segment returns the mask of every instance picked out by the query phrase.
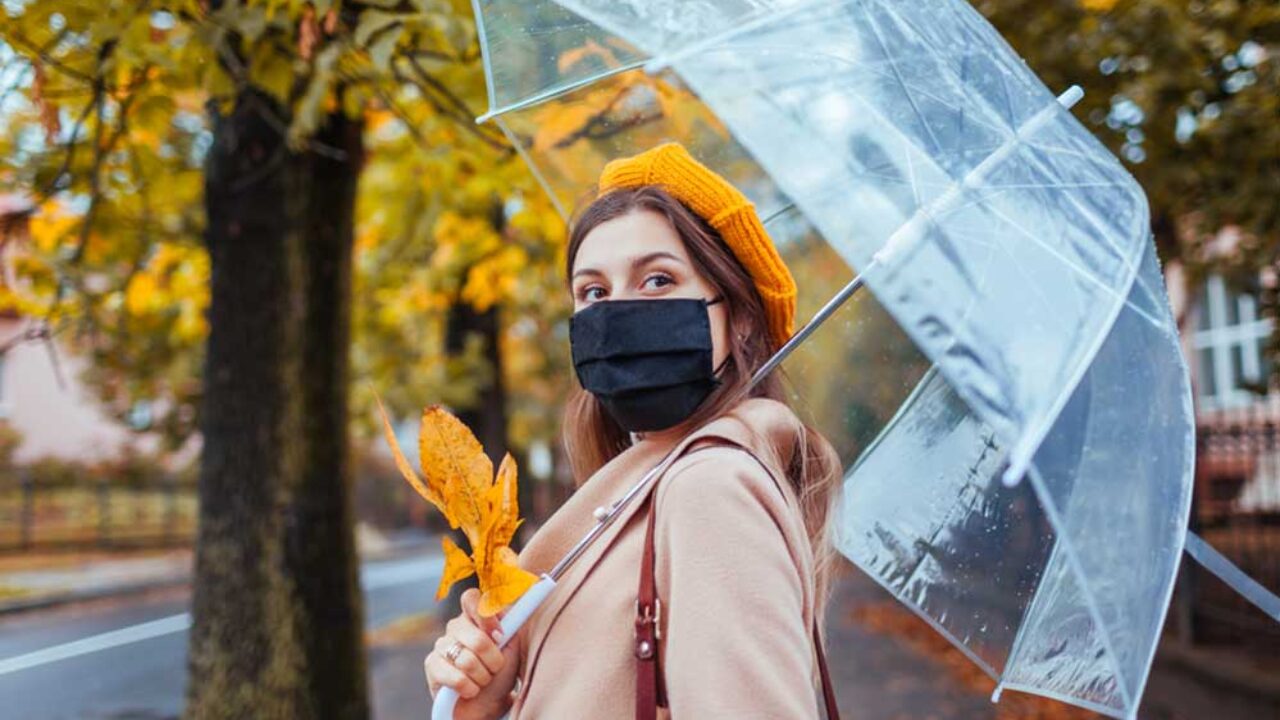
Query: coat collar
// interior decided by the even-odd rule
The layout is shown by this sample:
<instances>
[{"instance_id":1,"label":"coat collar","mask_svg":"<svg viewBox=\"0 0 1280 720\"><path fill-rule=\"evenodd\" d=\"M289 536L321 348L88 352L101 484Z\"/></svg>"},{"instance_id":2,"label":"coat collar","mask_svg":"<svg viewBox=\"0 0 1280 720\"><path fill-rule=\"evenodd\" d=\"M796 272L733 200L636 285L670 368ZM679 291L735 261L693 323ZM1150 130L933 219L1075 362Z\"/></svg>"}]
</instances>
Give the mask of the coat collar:
<instances>
[{"instance_id":1,"label":"coat collar","mask_svg":"<svg viewBox=\"0 0 1280 720\"><path fill-rule=\"evenodd\" d=\"M519 566L536 574L548 572L597 522L593 513L596 508L610 505L621 497L652 468L664 460L669 452L677 457L699 439L720 438L745 447L776 467L785 467L794 450L803 427L787 405L764 398L750 398L677 442L646 439L636 443L593 474L537 531L519 555ZM642 492L633 497L616 518L565 572L550 595L529 622L529 640L522 684L526 684L546 635L566 604L641 506L657 483L651 481Z\"/></svg>"}]
</instances>

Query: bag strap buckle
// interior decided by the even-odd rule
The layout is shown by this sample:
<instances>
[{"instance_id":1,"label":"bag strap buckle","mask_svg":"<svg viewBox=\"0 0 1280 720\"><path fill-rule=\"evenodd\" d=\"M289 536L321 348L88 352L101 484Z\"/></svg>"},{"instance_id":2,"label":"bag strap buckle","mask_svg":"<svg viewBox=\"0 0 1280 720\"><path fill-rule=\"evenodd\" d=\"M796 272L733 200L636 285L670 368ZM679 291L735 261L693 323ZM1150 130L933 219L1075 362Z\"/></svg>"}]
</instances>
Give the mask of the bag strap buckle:
<instances>
[{"instance_id":1,"label":"bag strap buckle","mask_svg":"<svg viewBox=\"0 0 1280 720\"><path fill-rule=\"evenodd\" d=\"M633 630L633 636L637 634L639 627L645 624L652 624L654 638L660 640L662 636L660 623L661 619L661 611L662 605L659 598L654 597L652 609L647 603L641 610L640 601L637 597L635 602L636 622L636 626Z\"/></svg>"}]
</instances>

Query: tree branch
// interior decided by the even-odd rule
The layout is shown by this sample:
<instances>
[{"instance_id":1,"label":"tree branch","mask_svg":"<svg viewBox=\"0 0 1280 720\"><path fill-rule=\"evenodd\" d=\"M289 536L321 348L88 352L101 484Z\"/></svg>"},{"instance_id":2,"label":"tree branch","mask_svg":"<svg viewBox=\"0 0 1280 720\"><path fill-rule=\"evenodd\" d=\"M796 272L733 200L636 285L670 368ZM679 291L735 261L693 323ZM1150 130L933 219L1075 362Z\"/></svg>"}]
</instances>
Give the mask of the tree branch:
<instances>
[{"instance_id":1,"label":"tree branch","mask_svg":"<svg viewBox=\"0 0 1280 720\"><path fill-rule=\"evenodd\" d=\"M393 67L393 71L399 80L409 82L423 91L424 98L441 114L457 123L468 132L490 147L505 155L513 154L515 149L507 143L505 138L495 137L474 122L475 115L468 105L428 72L412 57L405 58L420 82L413 82ZM441 98L451 107L447 107Z\"/></svg>"},{"instance_id":2,"label":"tree branch","mask_svg":"<svg viewBox=\"0 0 1280 720\"><path fill-rule=\"evenodd\" d=\"M51 50L65 37L70 29L64 27L48 44L42 46L28 39L16 30L9 33L9 38L17 44L24 47L44 64L57 70L68 76L83 82L92 83L98 79L94 76L86 74L67 65L50 54ZM108 43L114 44L115 40Z\"/></svg>"}]
</instances>

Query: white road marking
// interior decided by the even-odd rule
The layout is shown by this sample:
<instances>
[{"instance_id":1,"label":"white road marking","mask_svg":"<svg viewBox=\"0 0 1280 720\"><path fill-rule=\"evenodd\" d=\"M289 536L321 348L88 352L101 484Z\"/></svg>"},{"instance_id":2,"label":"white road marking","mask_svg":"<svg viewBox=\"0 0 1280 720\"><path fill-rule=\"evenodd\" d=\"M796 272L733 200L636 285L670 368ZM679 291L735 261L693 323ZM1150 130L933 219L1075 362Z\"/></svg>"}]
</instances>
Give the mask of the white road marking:
<instances>
[{"instance_id":1,"label":"white road marking","mask_svg":"<svg viewBox=\"0 0 1280 720\"><path fill-rule=\"evenodd\" d=\"M61 644L24 654L0 660L0 677L56 662L188 630L191 625L190 613L182 613ZM361 584L364 591L368 592L439 577L443 567L443 558L436 556L366 566L361 573Z\"/></svg>"},{"instance_id":2,"label":"white road marking","mask_svg":"<svg viewBox=\"0 0 1280 720\"><path fill-rule=\"evenodd\" d=\"M436 555L423 558L415 558L397 562L366 566L361 573L361 584L364 592L371 592L389 587L428 580L437 581L443 571L444 563L443 557Z\"/></svg>"},{"instance_id":3,"label":"white road marking","mask_svg":"<svg viewBox=\"0 0 1280 720\"><path fill-rule=\"evenodd\" d=\"M183 613L62 644L6 659L0 660L0 676L91 653L179 632L186 631L192 625L189 613Z\"/></svg>"}]
</instances>

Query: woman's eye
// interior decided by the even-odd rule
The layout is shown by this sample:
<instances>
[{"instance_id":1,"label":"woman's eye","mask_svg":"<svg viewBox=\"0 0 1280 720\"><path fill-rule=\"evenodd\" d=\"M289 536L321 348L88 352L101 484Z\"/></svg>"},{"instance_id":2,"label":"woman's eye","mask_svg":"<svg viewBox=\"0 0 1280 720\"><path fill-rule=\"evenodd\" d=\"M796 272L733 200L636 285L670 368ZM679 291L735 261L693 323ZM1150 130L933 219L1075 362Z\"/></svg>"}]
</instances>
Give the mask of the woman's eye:
<instances>
[{"instance_id":1,"label":"woman's eye","mask_svg":"<svg viewBox=\"0 0 1280 720\"><path fill-rule=\"evenodd\" d=\"M669 276L662 274L657 274L649 276L645 279L644 284L645 287L662 287L667 285L674 284L674 279Z\"/></svg>"},{"instance_id":2,"label":"woman's eye","mask_svg":"<svg viewBox=\"0 0 1280 720\"><path fill-rule=\"evenodd\" d=\"M604 297L604 289L599 286L591 286L581 291L581 296L583 300L592 301L598 300Z\"/></svg>"}]
</instances>

